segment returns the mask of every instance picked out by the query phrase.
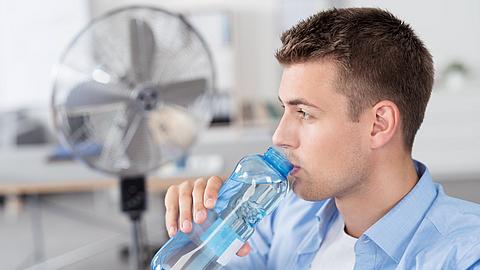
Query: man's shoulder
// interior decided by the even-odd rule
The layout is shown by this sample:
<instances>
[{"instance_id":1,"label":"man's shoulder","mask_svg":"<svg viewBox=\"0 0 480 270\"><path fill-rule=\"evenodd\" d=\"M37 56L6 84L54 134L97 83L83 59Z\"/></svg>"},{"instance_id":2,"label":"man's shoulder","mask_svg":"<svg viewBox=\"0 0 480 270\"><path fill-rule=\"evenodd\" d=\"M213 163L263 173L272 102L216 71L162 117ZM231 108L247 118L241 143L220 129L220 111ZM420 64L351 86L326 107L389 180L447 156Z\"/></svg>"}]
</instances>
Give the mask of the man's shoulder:
<instances>
[{"instance_id":1,"label":"man's shoulder","mask_svg":"<svg viewBox=\"0 0 480 270\"><path fill-rule=\"evenodd\" d=\"M476 203L470 202L446 195L440 187L439 192L436 198L433 202L416 232L412 242L414 245L410 247L410 256L416 257L415 261L427 269L438 269L439 264L443 266L447 269L467 269L476 263L480 258L480 205Z\"/></svg>"},{"instance_id":2,"label":"man's shoulder","mask_svg":"<svg viewBox=\"0 0 480 270\"><path fill-rule=\"evenodd\" d=\"M426 217L435 227L441 235L447 238L451 237L456 238L462 235L470 235L475 232L480 232L480 204L464 200L446 195L441 189L438 195L430 207L430 211L427 213ZM477 234L480 238L480 234Z\"/></svg>"}]
</instances>

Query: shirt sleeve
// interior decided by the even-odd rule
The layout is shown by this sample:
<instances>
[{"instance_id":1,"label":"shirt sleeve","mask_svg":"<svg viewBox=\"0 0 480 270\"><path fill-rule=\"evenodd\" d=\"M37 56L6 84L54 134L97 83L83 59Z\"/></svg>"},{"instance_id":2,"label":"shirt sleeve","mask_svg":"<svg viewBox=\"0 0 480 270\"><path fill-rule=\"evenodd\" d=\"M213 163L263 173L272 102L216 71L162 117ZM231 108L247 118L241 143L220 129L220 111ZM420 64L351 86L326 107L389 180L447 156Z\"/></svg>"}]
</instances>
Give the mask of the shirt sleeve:
<instances>
[{"instance_id":1,"label":"shirt sleeve","mask_svg":"<svg viewBox=\"0 0 480 270\"><path fill-rule=\"evenodd\" d=\"M240 257L236 255L232 259L228 264L228 265L222 268L227 270L242 269L267 269L269 252L272 240L273 234L273 224L278 208L272 214L262 219L256 227L256 230L248 241L251 247L251 250L248 256Z\"/></svg>"}]
</instances>

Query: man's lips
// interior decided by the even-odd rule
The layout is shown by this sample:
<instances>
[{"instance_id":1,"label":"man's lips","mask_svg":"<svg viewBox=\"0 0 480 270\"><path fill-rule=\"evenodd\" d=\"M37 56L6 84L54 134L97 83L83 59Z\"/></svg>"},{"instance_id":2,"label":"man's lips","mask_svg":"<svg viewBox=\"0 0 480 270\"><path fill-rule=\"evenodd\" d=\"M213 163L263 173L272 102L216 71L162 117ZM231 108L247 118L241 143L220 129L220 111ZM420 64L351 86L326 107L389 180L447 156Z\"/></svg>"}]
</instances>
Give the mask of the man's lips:
<instances>
[{"instance_id":1,"label":"man's lips","mask_svg":"<svg viewBox=\"0 0 480 270\"><path fill-rule=\"evenodd\" d=\"M300 166L294 165L293 169L291 170L290 175L292 175L292 176L296 174L301 168Z\"/></svg>"},{"instance_id":2,"label":"man's lips","mask_svg":"<svg viewBox=\"0 0 480 270\"><path fill-rule=\"evenodd\" d=\"M290 175L294 175L302 168L297 164L299 164L298 159L290 152L286 151L284 152L287 158L293 166L292 171L291 169Z\"/></svg>"}]
</instances>

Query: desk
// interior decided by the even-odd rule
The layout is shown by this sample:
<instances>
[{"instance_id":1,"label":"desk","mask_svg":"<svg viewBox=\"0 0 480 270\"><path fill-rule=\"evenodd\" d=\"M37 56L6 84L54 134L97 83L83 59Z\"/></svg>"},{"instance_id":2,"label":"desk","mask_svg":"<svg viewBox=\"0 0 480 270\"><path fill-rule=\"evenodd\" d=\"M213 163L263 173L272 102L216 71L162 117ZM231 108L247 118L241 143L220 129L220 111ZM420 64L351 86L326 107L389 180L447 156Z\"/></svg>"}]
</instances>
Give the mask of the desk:
<instances>
[{"instance_id":1,"label":"desk","mask_svg":"<svg viewBox=\"0 0 480 270\"><path fill-rule=\"evenodd\" d=\"M24 147L1 152L0 157L0 195L40 194L90 191L115 187L118 185L118 178L113 176L97 172L89 168L84 164L79 161L59 161L49 162L47 159L48 154L53 150L53 146L43 146L39 147ZM209 161L211 165L202 167L187 168L183 171L177 170L170 165L168 168L159 170L151 173L147 180L148 190L153 191L166 190L170 185L186 180L194 179L200 176L206 175L219 174L223 173L223 164L221 157L213 155L206 155L204 156L194 156L190 158L196 160L200 159Z\"/></svg>"},{"instance_id":2,"label":"desk","mask_svg":"<svg viewBox=\"0 0 480 270\"><path fill-rule=\"evenodd\" d=\"M21 205L20 195L31 194L32 204L35 204L36 194L45 194L80 192L107 189L115 189L119 182L116 177L96 172L87 167L79 162L48 162L47 155L53 151L53 146L43 146L41 147L25 147L7 150L0 150L0 195L6 195L9 199L11 205ZM148 190L152 192L166 190L171 184L190 179L194 179L199 176L220 175L226 176L232 171L239 158L247 154L264 152L271 143L272 127L261 127L257 128L213 128L202 134L198 141L192 148L190 152L191 162L187 162L187 170L179 171L172 166L167 166L156 172L150 173L147 182ZM32 230L35 237L32 241L35 263L43 262L46 258L42 252L42 244L43 240L41 224L32 224ZM60 257L47 259L51 262L60 265L70 257ZM32 211L32 220L41 220L38 211ZM90 255L96 250L89 250L80 256ZM98 244L101 245L115 245L115 241Z\"/></svg>"},{"instance_id":3,"label":"desk","mask_svg":"<svg viewBox=\"0 0 480 270\"><path fill-rule=\"evenodd\" d=\"M78 161L74 162L47 162L47 155L53 151L53 146L42 146L38 147L24 147L5 150L0 150L0 195L37 194L67 192L75 192L88 191L109 188L116 186L118 182L114 176L103 174L95 171L82 164ZM188 179L193 179L199 176L218 175L225 175L232 171L239 158L247 154L256 153L263 153L271 143L271 136L274 127L228 128L212 128L202 133L198 141L191 150L192 163L183 172L167 166L156 172L150 173L147 182L150 191L164 190L173 183Z\"/></svg>"},{"instance_id":4,"label":"desk","mask_svg":"<svg viewBox=\"0 0 480 270\"><path fill-rule=\"evenodd\" d=\"M20 213L25 203L29 205L25 212L31 216L31 229L33 240L31 244L34 259L32 269L40 269L46 265L53 264L62 267L80 258L91 256L100 249L110 246L114 243L121 244L114 241L107 241L93 249L79 248L80 251L73 252L75 259L67 252L57 257L49 258L45 255L46 244L44 237L44 226L41 213L42 204L38 195L45 194L83 192L117 188L119 181L116 177L96 172L79 161L61 161L49 162L47 157L53 150L54 146L42 146L40 147L24 147L0 152L0 195L6 195L6 213ZM147 180L147 190L151 192L165 191L170 185L196 178L202 175L221 174L223 170L222 158L218 155L206 154L202 155L191 155L187 160L185 169L180 170L172 165L167 165L156 171L152 172ZM26 200L20 195L29 195Z\"/></svg>"}]
</instances>

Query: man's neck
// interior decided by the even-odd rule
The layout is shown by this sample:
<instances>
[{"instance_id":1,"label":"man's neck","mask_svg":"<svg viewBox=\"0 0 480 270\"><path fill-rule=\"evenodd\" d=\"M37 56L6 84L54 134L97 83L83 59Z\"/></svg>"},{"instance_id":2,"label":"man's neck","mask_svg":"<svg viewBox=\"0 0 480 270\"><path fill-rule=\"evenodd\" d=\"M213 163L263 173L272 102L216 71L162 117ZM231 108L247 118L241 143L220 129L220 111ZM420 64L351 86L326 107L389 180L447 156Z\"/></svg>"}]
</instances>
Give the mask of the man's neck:
<instances>
[{"instance_id":1,"label":"man's neck","mask_svg":"<svg viewBox=\"0 0 480 270\"><path fill-rule=\"evenodd\" d=\"M337 207L345 222L347 233L352 236L358 238L371 226L380 219L404 197L414 187L418 180L416 169L410 157L389 162L382 161L381 166L377 167L359 188L352 192L343 196L335 197L335 202Z\"/></svg>"}]
</instances>

